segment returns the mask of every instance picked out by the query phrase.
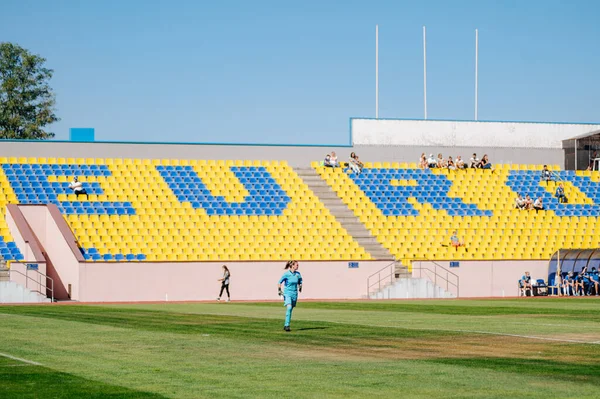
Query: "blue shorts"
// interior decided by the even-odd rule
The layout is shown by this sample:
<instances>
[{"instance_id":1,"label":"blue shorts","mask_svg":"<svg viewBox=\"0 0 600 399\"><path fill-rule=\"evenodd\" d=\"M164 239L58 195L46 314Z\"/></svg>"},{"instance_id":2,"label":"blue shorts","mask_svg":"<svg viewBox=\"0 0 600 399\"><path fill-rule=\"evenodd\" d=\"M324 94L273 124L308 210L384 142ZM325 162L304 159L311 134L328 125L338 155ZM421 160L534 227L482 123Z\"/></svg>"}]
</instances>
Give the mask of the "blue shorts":
<instances>
[{"instance_id":1,"label":"blue shorts","mask_svg":"<svg viewBox=\"0 0 600 399\"><path fill-rule=\"evenodd\" d=\"M297 296L284 295L284 306L292 305L292 307L296 307L297 300Z\"/></svg>"}]
</instances>

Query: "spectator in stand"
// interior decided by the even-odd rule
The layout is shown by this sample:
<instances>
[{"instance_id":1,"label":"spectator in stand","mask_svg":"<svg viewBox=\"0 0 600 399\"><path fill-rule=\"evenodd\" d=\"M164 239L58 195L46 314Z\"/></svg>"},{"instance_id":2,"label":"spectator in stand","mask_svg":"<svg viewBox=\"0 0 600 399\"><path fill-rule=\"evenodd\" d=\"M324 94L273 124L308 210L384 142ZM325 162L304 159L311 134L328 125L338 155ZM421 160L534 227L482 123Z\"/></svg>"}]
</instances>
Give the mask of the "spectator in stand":
<instances>
[{"instance_id":1,"label":"spectator in stand","mask_svg":"<svg viewBox=\"0 0 600 399\"><path fill-rule=\"evenodd\" d=\"M480 161L479 160L477 157L476 153L473 153L472 157L469 162L469 168L477 168L479 164Z\"/></svg>"},{"instance_id":2,"label":"spectator in stand","mask_svg":"<svg viewBox=\"0 0 600 399\"><path fill-rule=\"evenodd\" d=\"M525 202L525 208L526 210L530 210L533 209L533 201L529 195L526 195Z\"/></svg>"},{"instance_id":3,"label":"spectator in stand","mask_svg":"<svg viewBox=\"0 0 600 399\"><path fill-rule=\"evenodd\" d=\"M519 195L516 199L515 204L515 209L523 210L526 206L526 201L520 193Z\"/></svg>"},{"instance_id":4,"label":"spectator in stand","mask_svg":"<svg viewBox=\"0 0 600 399\"><path fill-rule=\"evenodd\" d=\"M478 168L492 170L493 173L494 171L490 162L489 161L488 156L489 155L485 154L484 155L479 163Z\"/></svg>"},{"instance_id":5,"label":"spectator in stand","mask_svg":"<svg viewBox=\"0 0 600 399\"><path fill-rule=\"evenodd\" d=\"M337 161L337 157L335 156L335 152L330 153L332 154L327 154L324 161L324 166L329 167L338 167L340 166L338 162Z\"/></svg>"},{"instance_id":6,"label":"spectator in stand","mask_svg":"<svg viewBox=\"0 0 600 399\"><path fill-rule=\"evenodd\" d=\"M450 170L456 170L456 167L454 162L451 156L449 156L447 161L446 163L446 167Z\"/></svg>"},{"instance_id":7,"label":"spectator in stand","mask_svg":"<svg viewBox=\"0 0 600 399\"><path fill-rule=\"evenodd\" d=\"M334 163L335 167L339 167L340 165L338 161L338 158L335 152L333 150L331 153L331 158L330 158L333 163Z\"/></svg>"},{"instance_id":8,"label":"spectator in stand","mask_svg":"<svg viewBox=\"0 0 600 399\"><path fill-rule=\"evenodd\" d=\"M356 155L354 151L350 155L349 162L348 164L355 174L359 174L361 173L364 166L362 162L359 159L358 155Z\"/></svg>"},{"instance_id":9,"label":"spectator in stand","mask_svg":"<svg viewBox=\"0 0 600 399\"><path fill-rule=\"evenodd\" d=\"M80 195L85 195L87 200L88 196L87 192L83 187L82 183L78 181L78 177L74 177L74 179L70 184L68 187L69 189L73 190L73 192L77 197Z\"/></svg>"},{"instance_id":10,"label":"spectator in stand","mask_svg":"<svg viewBox=\"0 0 600 399\"><path fill-rule=\"evenodd\" d=\"M522 276L520 282L519 280L519 285L521 289L521 292L522 296L528 296L527 293L528 289L529 290L530 294L529 296L533 296L532 286L530 272L526 271L524 275Z\"/></svg>"},{"instance_id":11,"label":"spectator in stand","mask_svg":"<svg viewBox=\"0 0 600 399\"><path fill-rule=\"evenodd\" d=\"M442 154L440 152L437 157L436 164L437 166L435 167L440 168L445 168L447 163L446 162L444 159Z\"/></svg>"},{"instance_id":12,"label":"spectator in stand","mask_svg":"<svg viewBox=\"0 0 600 399\"><path fill-rule=\"evenodd\" d=\"M554 172L549 171L547 165L544 165L543 168L541 175L542 181L545 181L547 185L551 181L555 182L555 177L553 173Z\"/></svg>"},{"instance_id":13,"label":"spectator in stand","mask_svg":"<svg viewBox=\"0 0 600 399\"><path fill-rule=\"evenodd\" d=\"M536 211L536 213L541 210L545 210L544 206L543 205L543 200L541 196L538 196L533 205L533 207Z\"/></svg>"},{"instance_id":14,"label":"spectator in stand","mask_svg":"<svg viewBox=\"0 0 600 399\"><path fill-rule=\"evenodd\" d=\"M465 163L461 156L459 155L458 155L455 162L456 168L457 169L461 170L465 169Z\"/></svg>"},{"instance_id":15,"label":"spectator in stand","mask_svg":"<svg viewBox=\"0 0 600 399\"><path fill-rule=\"evenodd\" d=\"M430 154L429 158L427 160L429 169L430 168L436 168L437 166L437 162L433 155L434 154Z\"/></svg>"},{"instance_id":16,"label":"spectator in stand","mask_svg":"<svg viewBox=\"0 0 600 399\"><path fill-rule=\"evenodd\" d=\"M424 169L430 168L429 167L428 162L425 153L422 153L420 159L419 164L419 168Z\"/></svg>"},{"instance_id":17,"label":"spectator in stand","mask_svg":"<svg viewBox=\"0 0 600 399\"><path fill-rule=\"evenodd\" d=\"M468 253L468 251L465 245L465 242L460 240L460 239L457 234L457 231L455 230L450 238L451 244L451 246L458 250L459 247L465 247L465 249Z\"/></svg>"},{"instance_id":18,"label":"spectator in stand","mask_svg":"<svg viewBox=\"0 0 600 399\"><path fill-rule=\"evenodd\" d=\"M563 185L564 184L560 183L556 190L555 195L555 196L558 200L559 203L566 203L569 201L568 200L565 194Z\"/></svg>"}]
</instances>

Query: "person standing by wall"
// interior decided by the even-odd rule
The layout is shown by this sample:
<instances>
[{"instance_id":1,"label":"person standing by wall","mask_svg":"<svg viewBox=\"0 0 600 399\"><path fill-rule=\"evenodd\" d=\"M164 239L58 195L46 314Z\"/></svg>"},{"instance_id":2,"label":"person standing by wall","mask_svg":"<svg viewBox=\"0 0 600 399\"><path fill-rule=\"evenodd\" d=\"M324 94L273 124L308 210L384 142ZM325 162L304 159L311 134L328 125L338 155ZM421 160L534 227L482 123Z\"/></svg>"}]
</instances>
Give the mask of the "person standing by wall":
<instances>
[{"instance_id":1,"label":"person standing by wall","mask_svg":"<svg viewBox=\"0 0 600 399\"><path fill-rule=\"evenodd\" d=\"M221 282L221 287L219 295L216 301L220 301L222 295L224 290L226 291L228 299L225 301L230 302L230 296L229 285L231 273L226 265L222 265L223 271L223 275L222 279L217 280Z\"/></svg>"}]
</instances>

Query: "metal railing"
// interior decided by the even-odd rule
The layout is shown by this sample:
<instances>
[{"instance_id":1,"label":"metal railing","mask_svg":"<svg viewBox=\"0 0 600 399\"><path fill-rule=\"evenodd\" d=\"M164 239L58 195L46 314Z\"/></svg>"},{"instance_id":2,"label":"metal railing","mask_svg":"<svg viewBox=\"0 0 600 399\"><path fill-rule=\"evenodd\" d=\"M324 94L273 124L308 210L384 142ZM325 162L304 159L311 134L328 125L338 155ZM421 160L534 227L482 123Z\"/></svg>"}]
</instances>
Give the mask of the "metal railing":
<instances>
[{"instance_id":1,"label":"metal railing","mask_svg":"<svg viewBox=\"0 0 600 399\"><path fill-rule=\"evenodd\" d=\"M426 265L422 265L421 261L417 261L413 262L412 271L413 276L417 277L416 272L418 272L418 277L421 278L426 277L437 286L443 288L449 293L451 286L456 292L456 298L460 296L459 280L460 280L459 276L432 260L426 259L425 261L430 263L434 266ZM414 265L419 262L418 266Z\"/></svg>"},{"instance_id":2,"label":"metal railing","mask_svg":"<svg viewBox=\"0 0 600 399\"><path fill-rule=\"evenodd\" d=\"M367 279L367 295L370 297L373 288L376 287L378 292L382 288L389 284L393 283L395 279L395 268L396 262L394 261L371 275Z\"/></svg>"},{"instance_id":3,"label":"metal railing","mask_svg":"<svg viewBox=\"0 0 600 399\"><path fill-rule=\"evenodd\" d=\"M8 268L7 269L9 276L9 280L12 281L11 274L16 274L25 277L25 288L29 289L33 292L37 292L41 295L48 297L48 290L50 294L51 301L54 302L54 282L52 278L34 268L30 267L30 265L36 265L40 263L46 263L44 262L9 261L7 264ZM25 267L25 272L18 270L13 267L15 264L24 265ZM35 287L30 287L30 282L34 282L34 286ZM29 274L33 274L33 277Z\"/></svg>"}]
</instances>

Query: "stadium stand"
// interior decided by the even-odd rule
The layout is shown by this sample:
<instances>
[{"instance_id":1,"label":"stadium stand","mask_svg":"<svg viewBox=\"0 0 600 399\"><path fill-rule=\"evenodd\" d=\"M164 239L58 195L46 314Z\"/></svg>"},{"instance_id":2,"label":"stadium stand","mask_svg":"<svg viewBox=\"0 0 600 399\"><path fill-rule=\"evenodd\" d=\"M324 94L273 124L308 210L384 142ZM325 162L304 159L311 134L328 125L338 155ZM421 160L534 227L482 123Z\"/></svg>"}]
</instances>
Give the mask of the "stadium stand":
<instances>
[{"instance_id":1,"label":"stadium stand","mask_svg":"<svg viewBox=\"0 0 600 399\"><path fill-rule=\"evenodd\" d=\"M142 159L22 158L0 158L0 210L4 213L6 204L56 204L68 222L80 244L86 260L91 261L190 261L233 260L279 260L283 259L318 260L371 259L370 255L356 243L285 161L219 161ZM0 252L8 259L23 259L13 242L3 214L0 223ZM90 196L84 201L78 199L67 186L77 176Z\"/></svg>"},{"instance_id":2,"label":"stadium stand","mask_svg":"<svg viewBox=\"0 0 600 399\"><path fill-rule=\"evenodd\" d=\"M14 243L4 217L6 204L56 204L68 222L88 261L159 261L276 260L294 258L302 260L365 260L373 258L342 226L286 161L223 161L146 159L20 158L0 158L0 257L22 261L23 256ZM347 168L325 168L316 162L311 165L354 213L374 237L399 260L424 259L439 260L548 259L555 250L565 248L598 248L600 239L597 230L600 212L600 173L587 171L560 171L557 166L550 167L564 187L569 203L559 203L554 196L557 183L541 184L541 165L496 165L496 173L480 170L450 171L446 169L423 170L409 163L366 163L363 172L357 175ZM547 210L539 213L513 209L517 193L543 198ZM67 188L74 177L79 177L90 198L78 198ZM465 248L451 248L449 238L454 229L465 242Z\"/></svg>"},{"instance_id":3,"label":"stadium stand","mask_svg":"<svg viewBox=\"0 0 600 399\"><path fill-rule=\"evenodd\" d=\"M326 168L313 161L312 166L353 211L369 230L397 259L472 260L542 260L549 259L554 251L561 248L598 248L600 239L597 230L600 213L600 173L585 171L559 171L558 165L551 167L558 179L564 184L569 203L559 203L554 196L555 184L541 184L541 165L495 165L495 174L485 170L469 169L462 171L450 171L446 169L418 169L416 164L398 163L367 163L359 176L348 170ZM539 212L513 209L518 193L528 194L535 198L542 196L548 210ZM455 249L449 245L449 237L455 229L465 241L467 247Z\"/></svg>"}]
</instances>

